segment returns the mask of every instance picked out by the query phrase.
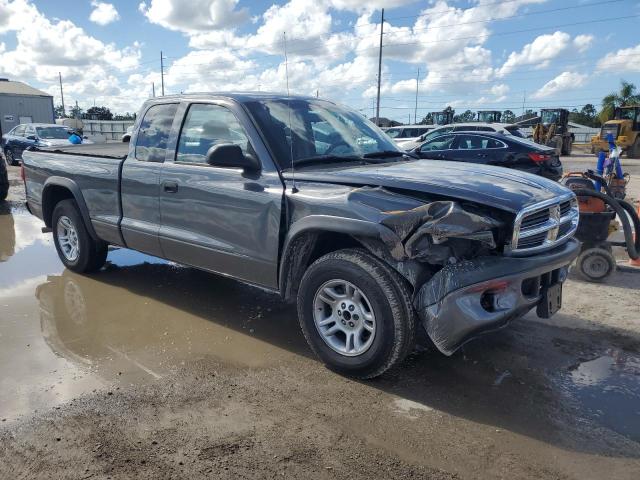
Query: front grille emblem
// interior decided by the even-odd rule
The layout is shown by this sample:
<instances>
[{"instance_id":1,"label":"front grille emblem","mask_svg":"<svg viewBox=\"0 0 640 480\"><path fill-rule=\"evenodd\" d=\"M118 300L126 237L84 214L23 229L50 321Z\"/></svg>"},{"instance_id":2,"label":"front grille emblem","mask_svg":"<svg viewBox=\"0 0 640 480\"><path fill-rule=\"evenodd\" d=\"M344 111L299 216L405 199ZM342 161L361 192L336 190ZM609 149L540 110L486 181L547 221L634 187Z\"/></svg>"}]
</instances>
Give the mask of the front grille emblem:
<instances>
[{"instance_id":1,"label":"front grille emblem","mask_svg":"<svg viewBox=\"0 0 640 480\"><path fill-rule=\"evenodd\" d=\"M561 213L560 205L553 205L549 210L550 215L550 219L555 223L554 227L549 230L548 233L547 239L552 242L556 240L558 236L560 223Z\"/></svg>"}]
</instances>

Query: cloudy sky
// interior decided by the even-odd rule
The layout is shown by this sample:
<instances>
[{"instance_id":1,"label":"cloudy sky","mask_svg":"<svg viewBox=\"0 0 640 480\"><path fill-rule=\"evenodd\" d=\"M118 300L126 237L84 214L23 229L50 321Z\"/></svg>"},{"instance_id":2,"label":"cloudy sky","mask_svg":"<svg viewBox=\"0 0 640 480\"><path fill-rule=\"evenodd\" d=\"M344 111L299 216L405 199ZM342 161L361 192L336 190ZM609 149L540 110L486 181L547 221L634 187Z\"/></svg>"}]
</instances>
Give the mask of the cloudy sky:
<instances>
[{"instance_id":1,"label":"cloudy sky","mask_svg":"<svg viewBox=\"0 0 640 480\"><path fill-rule=\"evenodd\" d=\"M287 39L289 83L292 92L327 97L371 114L376 92L381 7L385 7L381 115L406 122L414 112L416 85L419 70L418 118L451 104L456 109L514 109L560 106L581 108L586 102L598 104L603 95L617 88L621 77L640 85L640 1L636 0L292 0L287 2L227 0L0 0L0 76L23 81L52 93L59 104L58 72L62 72L67 106L77 100L82 108L103 104L117 112L136 111L143 100L152 95L152 83L160 94L160 50L165 56L165 92L239 90L286 91L284 35Z\"/></svg>"}]
</instances>

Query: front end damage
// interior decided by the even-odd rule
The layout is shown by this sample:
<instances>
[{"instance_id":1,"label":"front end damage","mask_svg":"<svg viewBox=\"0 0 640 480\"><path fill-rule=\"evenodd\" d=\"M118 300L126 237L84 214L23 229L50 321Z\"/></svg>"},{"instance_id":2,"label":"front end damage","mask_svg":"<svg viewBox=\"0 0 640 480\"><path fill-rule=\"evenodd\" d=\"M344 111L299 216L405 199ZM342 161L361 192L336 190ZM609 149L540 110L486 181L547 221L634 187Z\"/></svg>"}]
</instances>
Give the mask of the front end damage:
<instances>
[{"instance_id":1,"label":"front end damage","mask_svg":"<svg viewBox=\"0 0 640 480\"><path fill-rule=\"evenodd\" d=\"M504 240L512 233L503 216L499 221L495 212L489 212L473 205L462 205L457 201L441 200L428 203L380 188L362 187L351 192L348 199L355 210L368 209L369 219L373 210L381 227L380 239L386 250L364 239L360 239L369 249L396 267L414 286L414 305L429 337L442 353L450 355L466 342L482 333L500 328L536 307L539 316L548 318L559 305L549 308L547 290L553 287L557 292L566 277L568 266L578 254L579 244L575 239L539 255L515 258L503 255ZM396 204L393 210L388 209L390 202Z\"/></svg>"}]
</instances>

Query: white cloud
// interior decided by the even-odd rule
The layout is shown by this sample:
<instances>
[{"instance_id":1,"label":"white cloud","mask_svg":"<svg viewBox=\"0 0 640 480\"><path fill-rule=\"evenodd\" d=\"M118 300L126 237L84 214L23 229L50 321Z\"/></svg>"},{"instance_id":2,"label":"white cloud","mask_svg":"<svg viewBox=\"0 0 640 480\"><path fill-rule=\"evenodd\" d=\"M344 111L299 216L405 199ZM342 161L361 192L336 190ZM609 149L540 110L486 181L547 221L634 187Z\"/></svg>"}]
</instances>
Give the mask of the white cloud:
<instances>
[{"instance_id":1,"label":"white cloud","mask_svg":"<svg viewBox=\"0 0 640 480\"><path fill-rule=\"evenodd\" d=\"M91 13L89 19L93 22L103 26L116 21L120 18L119 14L113 4L92 0L91 4L94 8Z\"/></svg>"},{"instance_id":2,"label":"white cloud","mask_svg":"<svg viewBox=\"0 0 640 480\"><path fill-rule=\"evenodd\" d=\"M555 94L583 86L586 82L589 75L565 71L553 79L548 82L541 88L532 95L532 99L539 99L549 97Z\"/></svg>"},{"instance_id":3,"label":"white cloud","mask_svg":"<svg viewBox=\"0 0 640 480\"><path fill-rule=\"evenodd\" d=\"M592 45L594 40L594 36L589 34L582 34L576 36L573 41L574 46L576 47L579 53L583 53L589 49Z\"/></svg>"},{"instance_id":4,"label":"white cloud","mask_svg":"<svg viewBox=\"0 0 640 480\"><path fill-rule=\"evenodd\" d=\"M210 30L234 27L249 19L249 14L246 8L236 10L238 0L150 0L150 4L144 1L139 4L139 10L147 17L150 22L160 25L168 29L189 33L195 33Z\"/></svg>"},{"instance_id":5,"label":"white cloud","mask_svg":"<svg viewBox=\"0 0 640 480\"><path fill-rule=\"evenodd\" d=\"M510 88L509 86L503 83L495 85L490 89L490 93L496 96L501 97L505 95L509 92Z\"/></svg>"},{"instance_id":6,"label":"white cloud","mask_svg":"<svg viewBox=\"0 0 640 480\"><path fill-rule=\"evenodd\" d=\"M509 56L507 60L498 71L498 76L502 77L510 73L517 67L523 65L530 65L534 68L544 68L548 66L551 60L557 57L565 51L570 45L570 35L564 32L557 31L552 34L546 34L538 36L533 42L526 44L520 52L512 52Z\"/></svg>"},{"instance_id":7,"label":"white cloud","mask_svg":"<svg viewBox=\"0 0 640 480\"><path fill-rule=\"evenodd\" d=\"M640 72L640 43L634 47L627 48L618 50L614 53L606 56L599 60L596 67L598 71L606 71L608 70L617 74L621 72Z\"/></svg>"}]
</instances>

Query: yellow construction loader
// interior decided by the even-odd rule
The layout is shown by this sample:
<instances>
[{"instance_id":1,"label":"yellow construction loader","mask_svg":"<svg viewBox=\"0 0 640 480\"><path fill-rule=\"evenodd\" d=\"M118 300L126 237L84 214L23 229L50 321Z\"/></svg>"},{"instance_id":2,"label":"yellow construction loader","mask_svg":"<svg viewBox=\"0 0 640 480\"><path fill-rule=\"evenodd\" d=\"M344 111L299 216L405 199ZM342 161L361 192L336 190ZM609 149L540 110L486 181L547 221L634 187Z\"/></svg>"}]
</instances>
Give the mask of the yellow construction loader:
<instances>
[{"instance_id":1,"label":"yellow construction loader","mask_svg":"<svg viewBox=\"0 0 640 480\"><path fill-rule=\"evenodd\" d=\"M640 105L617 107L614 113L614 118L604 123L601 128L600 134L591 138L591 149L592 153L596 153L600 151L609 151L609 145L607 139L608 135L611 134L617 146L621 147L628 157L633 158L640 158Z\"/></svg>"}]
</instances>

